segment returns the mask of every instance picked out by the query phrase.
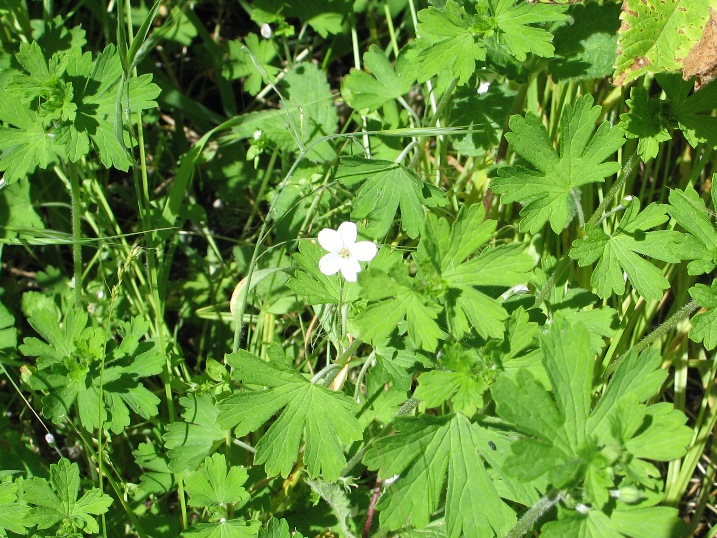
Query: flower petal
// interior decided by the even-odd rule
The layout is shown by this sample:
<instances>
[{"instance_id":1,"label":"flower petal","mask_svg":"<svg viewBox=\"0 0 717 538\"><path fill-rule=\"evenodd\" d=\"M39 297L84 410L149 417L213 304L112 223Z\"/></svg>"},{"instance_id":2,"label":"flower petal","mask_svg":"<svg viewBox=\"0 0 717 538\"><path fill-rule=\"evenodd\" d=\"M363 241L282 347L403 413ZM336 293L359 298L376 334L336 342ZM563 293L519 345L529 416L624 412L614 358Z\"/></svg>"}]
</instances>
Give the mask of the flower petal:
<instances>
[{"instance_id":1,"label":"flower petal","mask_svg":"<svg viewBox=\"0 0 717 538\"><path fill-rule=\"evenodd\" d=\"M349 282L357 282L357 273L361 271L361 268L357 260L351 258L346 259L342 259L342 263L340 268L342 276Z\"/></svg>"},{"instance_id":2,"label":"flower petal","mask_svg":"<svg viewBox=\"0 0 717 538\"><path fill-rule=\"evenodd\" d=\"M348 249L352 258L361 261L367 262L372 260L376 256L378 248L376 244L370 241L361 241L349 246Z\"/></svg>"},{"instance_id":3,"label":"flower petal","mask_svg":"<svg viewBox=\"0 0 717 538\"><path fill-rule=\"evenodd\" d=\"M357 227L355 223L351 222L344 222L339 226L338 231L343 241L343 247L347 247L352 244L356 242L357 236Z\"/></svg>"},{"instance_id":4,"label":"flower petal","mask_svg":"<svg viewBox=\"0 0 717 538\"><path fill-rule=\"evenodd\" d=\"M323 256L319 261L319 268L322 273L328 276L336 274L340 270L341 270L346 260L338 254L334 253L330 253Z\"/></svg>"},{"instance_id":5,"label":"flower petal","mask_svg":"<svg viewBox=\"0 0 717 538\"><path fill-rule=\"evenodd\" d=\"M322 229L318 235L318 240L320 245L329 252L338 253L344 248L344 242L340 233L335 230L329 229Z\"/></svg>"}]
</instances>

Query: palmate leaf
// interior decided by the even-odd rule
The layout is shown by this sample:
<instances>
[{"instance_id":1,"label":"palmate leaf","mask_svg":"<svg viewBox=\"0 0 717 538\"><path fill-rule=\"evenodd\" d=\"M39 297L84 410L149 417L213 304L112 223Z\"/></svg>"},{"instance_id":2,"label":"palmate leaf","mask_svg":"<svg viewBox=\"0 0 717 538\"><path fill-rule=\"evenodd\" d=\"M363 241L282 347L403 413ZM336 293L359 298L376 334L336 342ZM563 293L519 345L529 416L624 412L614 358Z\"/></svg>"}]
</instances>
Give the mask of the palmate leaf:
<instances>
[{"instance_id":1,"label":"palmate leaf","mask_svg":"<svg viewBox=\"0 0 717 538\"><path fill-rule=\"evenodd\" d=\"M447 204L447 200L441 190L423 181L413 172L400 164L389 161L372 160L355 157L345 157L341 159L335 177L341 184L351 187L360 186L355 196L351 215L354 220L370 219L365 233L372 238L380 238L386 235L399 208L401 212L401 227L410 237L415 238L422 232L425 220L425 207L439 207Z\"/></svg>"},{"instance_id":2,"label":"palmate leaf","mask_svg":"<svg viewBox=\"0 0 717 538\"><path fill-rule=\"evenodd\" d=\"M115 433L121 433L130 423L130 409L146 419L157 415L159 398L143 385L141 378L159 374L165 361L154 344L147 342L137 342L148 327L148 322L134 321L143 325L144 330L130 333L124 349L111 341L105 346L105 332L100 328L86 327L88 319L86 314L78 309L71 310L60 327L55 313L52 308L40 307L33 310L28 320L32 326L47 342L31 337L25 338L20 350L24 355L37 358L37 368L27 380L32 389L43 391L43 412L57 424L68 418L72 409L76 409L83 427L90 431L100 426L99 410L105 428ZM105 356L104 372L100 372L103 352ZM100 384L102 384L103 405L100 405ZM127 353L126 348L131 348L133 353Z\"/></svg>"},{"instance_id":3,"label":"palmate leaf","mask_svg":"<svg viewBox=\"0 0 717 538\"><path fill-rule=\"evenodd\" d=\"M10 531L17 534L26 534L28 525L24 520L28 514L30 509L28 505L19 497L19 484L11 482L2 482L0 485L0 536L6 536L6 531Z\"/></svg>"},{"instance_id":4,"label":"palmate leaf","mask_svg":"<svg viewBox=\"0 0 717 538\"><path fill-rule=\"evenodd\" d=\"M515 483L503 474L501 456L509 446L503 436L472 423L465 415L459 413L440 417L425 415L413 418L396 418L395 423L395 434L377 439L364 458L364 463L371 469L378 469L380 478L387 479L399 476L381 498L376 507L380 512L381 529L394 530L410 525L421 529L428 525L445 495L445 514L446 534L450 537L462 536L480 538L494 536L504 536L516 520L515 512L502 500L488 469L503 481L504 491L509 491ZM518 485L513 491L519 502L530 504L535 495Z\"/></svg>"},{"instance_id":5,"label":"palmate leaf","mask_svg":"<svg viewBox=\"0 0 717 538\"><path fill-rule=\"evenodd\" d=\"M579 491L584 503L596 510L606 509L608 515L613 509L609 489L630 486L642 491L652 491L662 487L653 477L659 475L657 469L645 460L668 461L683 456L692 436L691 430L684 425L686 417L666 402L649 406L642 403L657 394L667 374L659 369L661 359L655 350L641 354L633 353L623 360L600 399L592 406L594 363L588 332L583 325L571 326L557 318L541 341L543 363L549 378L551 393L527 372L518 372L517 383L502 376L491 388L498 415L526 436L513 443L512 452L506 463L508 472L523 480L540 480L558 489L566 487ZM575 516L571 510L559 517L569 520ZM623 501L617 500L617 510L628 509Z\"/></svg>"},{"instance_id":6,"label":"palmate leaf","mask_svg":"<svg viewBox=\"0 0 717 538\"><path fill-rule=\"evenodd\" d=\"M420 270L417 277L425 282L426 294L434 300L445 303L448 329L455 338L460 339L473 328L482 337L502 337L504 329L503 321L509 316L498 300L487 294L481 287L508 287L527 282L533 261L519 244L485 249L474 256L477 250L487 242L495 229L495 221L485 220L485 210L480 203L462 209L451 227L445 219L429 215L425 234L414 256Z\"/></svg>"},{"instance_id":7,"label":"palmate leaf","mask_svg":"<svg viewBox=\"0 0 717 538\"><path fill-rule=\"evenodd\" d=\"M486 49L482 39L472 28L474 20L455 0L447 0L441 9L432 6L417 13L419 23L417 31L421 38L419 42L420 51L415 58L419 81L424 81L449 69L453 78L457 79L459 85L465 84L475 72L475 62L486 59Z\"/></svg>"},{"instance_id":8,"label":"palmate leaf","mask_svg":"<svg viewBox=\"0 0 717 538\"><path fill-rule=\"evenodd\" d=\"M372 45L363 57L363 65L369 72L352 69L351 73L342 81L341 92L348 105L355 109L374 111L386 103L404 95L410 90L416 78L406 55L400 55L395 70L379 47Z\"/></svg>"},{"instance_id":9,"label":"palmate leaf","mask_svg":"<svg viewBox=\"0 0 717 538\"><path fill-rule=\"evenodd\" d=\"M649 230L667 221L666 206L661 204L650 204L641 213L639 200L635 198L630 202L616 230L610 236L598 228L590 229L585 238L576 240L573 245L569 254L582 267L600 260L591 277L591 283L597 290L599 296L605 298L615 293L621 296L625 291L625 273L637 292L647 300L657 300L661 298L664 290L669 288L669 283L658 268L642 257L642 255L671 263L677 263L683 258L678 244L684 239L684 234L669 230L653 231Z\"/></svg>"},{"instance_id":10,"label":"palmate leaf","mask_svg":"<svg viewBox=\"0 0 717 538\"><path fill-rule=\"evenodd\" d=\"M255 464L265 464L266 474L288 476L297 460L302 439L304 443L303 460L309 475L314 478L320 475L327 481L335 481L346 463L342 446L362 438L362 430L355 416L359 409L357 404L350 398L342 394L311 383L293 369L282 369L265 362L245 351L227 356L228 360L235 370L233 376L246 384L268 386L268 391L245 391L230 397L219 403L218 424L224 428L235 428L236 436L241 437L257 429L272 418L274 414L281 411L279 417L268 429L256 445Z\"/></svg>"},{"instance_id":11,"label":"palmate leaf","mask_svg":"<svg viewBox=\"0 0 717 538\"><path fill-rule=\"evenodd\" d=\"M509 315L497 300L480 287L508 287L527 281L533 262L520 244L485 249L470 259L480 247L487 242L495 228L495 221L484 221L485 211L480 203L463 208L451 228L447 220L431 214L427 217L425 233L414 256L419 269L415 278L408 278L405 266L398 266L389 272L371 268L359 281L362 297L369 301L366 310L357 316L356 322L361 331L361 337L379 346L404 320L409 335L417 346L427 351L434 351L447 332L459 339L473 329L483 337L502 337L505 328L503 322ZM440 311L446 311L446 325L438 322Z\"/></svg>"},{"instance_id":12,"label":"palmate leaf","mask_svg":"<svg viewBox=\"0 0 717 538\"><path fill-rule=\"evenodd\" d=\"M594 131L595 123L600 114L600 106L593 106L593 98L589 95L583 95L572 105L567 105L560 119L561 133L558 151L552 145L545 127L538 118L530 114L525 117L513 116L509 122L511 132L505 135L514 151L533 165L534 169L529 169L519 165L498 169L499 177L490 182L493 191L502 195L501 203L518 202L522 203L520 230L537 233L547 221L555 233L560 233L570 221L575 209L575 203L572 192L585 184L603 181L605 177L617 172L621 166L615 161L604 162L623 145L625 140L621 129L612 127L605 121Z\"/></svg>"},{"instance_id":13,"label":"palmate leaf","mask_svg":"<svg viewBox=\"0 0 717 538\"><path fill-rule=\"evenodd\" d=\"M10 183L34 171L36 167L46 168L53 163L67 159L74 163L88 154L92 148L96 150L104 166L128 171L131 161L125 146L130 144L130 140L123 132L123 118L130 112L138 112L155 106L159 90L148 75L131 78L126 86L117 48L112 45L105 48L93 62L91 52L82 53L78 46L56 53L48 60L36 42L22 44L17 58L27 72L11 75L0 104L0 119L10 126L0 128L0 170L6 170L5 179Z\"/></svg>"},{"instance_id":14,"label":"palmate leaf","mask_svg":"<svg viewBox=\"0 0 717 538\"><path fill-rule=\"evenodd\" d=\"M717 347L717 280L713 280L712 285L708 286L701 284L697 284L688 290L692 298L706 311L697 313L691 320L692 327L689 333L689 338L696 342L703 342L705 346L709 351Z\"/></svg>"},{"instance_id":15,"label":"palmate leaf","mask_svg":"<svg viewBox=\"0 0 717 538\"><path fill-rule=\"evenodd\" d=\"M412 282L399 272L402 268L389 274L373 268L361 277L359 282L362 292L362 296L370 302L365 311L359 314L356 319L361 338L378 345L384 342L404 320L416 346L431 352L436 349L440 340L446 336L445 332L441 329L436 320L440 311L440 307L415 290Z\"/></svg>"},{"instance_id":16,"label":"palmate leaf","mask_svg":"<svg viewBox=\"0 0 717 538\"><path fill-rule=\"evenodd\" d=\"M244 504L249 499L249 495L243 486L248 478L247 469L237 466L232 466L228 470L225 455L216 453L205 459L203 465L185 478L186 489L190 497L188 504L195 507L204 507L214 505L224 505L232 503Z\"/></svg>"},{"instance_id":17,"label":"palmate leaf","mask_svg":"<svg viewBox=\"0 0 717 538\"><path fill-rule=\"evenodd\" d=\"M689 248L683 248L683 256L687 259L693 260L687 266L689 275L698 275L711 272L717 263L717 228L713 222L704 202L692 186L687 186L684 191L675 189L670 191L668 212L689 235L687 244Z\"/></svg>"},{"instance_id":18,"label":"palmate leaf","mask_svg":"<svg viewBox=\"0 0 717 538\"><path fill-rule=\"evenodd\" d=\"M441 8L432 7L418 12L418 34L421 38L418 42L419 51L415 58L420 82L448 70L459 85L465 84L475 72L475 63L486 59L486 39L492 38L511 55L522 63L529 52L544 57L553 57L552 35L544 29L531 25L563 20L565 7L555 5L518 3L514 0L480 0L475 7L475 13L468 13L465 8L453 0L447 0Z\"/></svg>"},{"instance_id":19,"label":"palmate leaf","mask_svg":"<svg viewBox=\"0 0 717 538\"><path fill-rule=\"evenodd\" d=\"M693 148L704 142L712 146L717 146L717 119L711 116L717 96L717 82L710 83L691 94L695 84L694 80L685 80L678 74L663 74L656 75L656 79L665 92L666 99L649 98L647 91L641 85L631 88L631 98L627 101L630 111L621 115L620 126L625 129L628 138L639 138L638 153L644 161L656 156L661 142L671 139L671 129L679 129Z\"/></svg>"},{"instance_id":20,"label":"palmate leaf","mask_svg":"<svg viewBox=\"0 0 717 538\"><path fill-rule=\"evenodd\" d=\"M192 393L179 400L183 408L182 416L185 422L176 422L170 425L164 436L165 446L168 450L168 455L170 459L169 470L178 473L195 470L205 458L215 449L216 445L225 440L227 431L216 424L219 412L210 394L202 394Z\"/></svg>"},{"instance_id":21,"label":"palmate leaf","mask_svg":"<svg viewBox=\"0 0 717 538\"><path fill-rule=\"evenodd\" d=\"M668 129L669 120L666 116L665 103L656 99L650 99L646 89L639 85L631 88L630 97L626 102L630 111L621 115L620 127L626 131L626 136L631 139L638 138L638 153L644 163L657 156L660 143L671 139L671 135Z\"/></svg>"},{"instance_id":22,"label":"palmate leaf","mask_svg":"<svg viewBox=\"0 0 717 538\"><path fill-rule=\"evenodd\" d=\"M710 0L626 0L622 6L622 24L619 31L618 52L613 81L617 85L625 84L648 72L656 73L681 70L690 50L699 40L709 17Z\"/></svg>"},{"instance_id":23,"label":"palmate leaf","mask_svg":"<svg viewBox=\"0 0 717 538\"><path fill-rule=\"evenodd\" d=\"M61 522L73 529L77 529L89 534L95 534L100 531L95 516L105 513L112 503L112 498L108 495L102 493L100 489L94 488L86 492L78 499L80 492L80 475L78 465L64 458L56 464L50 466L50 481L40 478L31 478L24 483L24 500L29 504L34 506L26 519L29 523L38 525L38 529L48 529Z\"/></svg>"},{"instance_id":24,"label":"palmate leaf","mask_svg":"<svg viewBox=\"0 0 717 538\"><path fill-rule=\"evenodd\" d=\"M262 83L272 82L279 69L271 64L277 54L277 47L273 40L260 39L256 34L251 33L246 36L243 43L238 40L228 41L228 61L222 66L222 75L229 80L234 80L246 76L243 87L246 92L252 95L256 95L261 91Z\"/></svg>"},{"instance_id":25,"label":"palmate leaf","mask_svg":"<svg viewBox=\"0 0 717 538\"><path fill-rule=\"evenodd\" d=\"M496 40L503 46L520 62L525 61L527 54L532 52L538 56L549 58L553 56L554 50L552 43L553 36L543 28L531 26L531 24L561 21L565 19L564 13L566 6L547 4L539 4L521 3L514 0L488 0L489 9L494 20Z\"/></svg>"}]
</instances>

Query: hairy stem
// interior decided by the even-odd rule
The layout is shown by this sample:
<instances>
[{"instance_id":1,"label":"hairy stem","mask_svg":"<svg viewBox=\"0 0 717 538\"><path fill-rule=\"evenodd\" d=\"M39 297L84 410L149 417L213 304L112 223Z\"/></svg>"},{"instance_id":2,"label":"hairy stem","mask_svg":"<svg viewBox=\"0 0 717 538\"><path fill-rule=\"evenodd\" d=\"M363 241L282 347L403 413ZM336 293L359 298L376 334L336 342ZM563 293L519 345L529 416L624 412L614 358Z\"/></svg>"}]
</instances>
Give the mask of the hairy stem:
<instances>
[{"instance_id":1,"label":"hairy stem","mask_svg":"<svg viewBox=\"0 0 717 538\"><path fill-rule=\"evenodd\" d=\"M562 498L558 490L551 490L526 512L521 517L505 538L520 538L528 533L532 529L536 522Z\"/></svg>"}]
</instances>

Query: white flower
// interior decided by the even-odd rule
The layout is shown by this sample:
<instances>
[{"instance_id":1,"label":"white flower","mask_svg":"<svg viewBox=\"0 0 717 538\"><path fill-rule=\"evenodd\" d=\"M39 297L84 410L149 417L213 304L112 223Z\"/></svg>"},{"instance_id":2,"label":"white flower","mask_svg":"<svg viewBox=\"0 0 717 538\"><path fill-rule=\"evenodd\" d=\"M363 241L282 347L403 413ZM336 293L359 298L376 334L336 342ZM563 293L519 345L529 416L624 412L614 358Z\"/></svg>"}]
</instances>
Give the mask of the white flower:
<instances>
[{"instance_id":1,"label":"white flower","mask_svg":"<svg viewBox=\"0 0 717 538\"><path fill-rule=\"evenodd\" d=\"M265 23L261 26L260 31L261 35L266 39L267 39L271 38L272 34L272 30L269 24Z\"/></svg>"},{"instance_id":2,"label":"white flower","mask_svg":"<svg viewBox=\"0 0 717 538\"><path fill-rule=\"evenodd\" d=\"M261 129L257 129L253 134L252 136L254 140L259 140L262 136L263 133Z\"/></svg>"},{"instance_id":3,"label":"white flower","mask_svg":"<svg viewBox=\"0 0 717 538\"><path fill-rule=\"evenodd\" d=\"M319 270L326 275L333 275L340 271L344 278L350 282L355 282L357 278L357 273L361 271L360 261L368 262L377 255L377 245L369 241L356 242L357 236L357 227L355 223L345 222L339 226L338 230L326 229L321 230L318 235L319 244L330 253L322 257L319 262Z\"/></svg>"}]
</instances>

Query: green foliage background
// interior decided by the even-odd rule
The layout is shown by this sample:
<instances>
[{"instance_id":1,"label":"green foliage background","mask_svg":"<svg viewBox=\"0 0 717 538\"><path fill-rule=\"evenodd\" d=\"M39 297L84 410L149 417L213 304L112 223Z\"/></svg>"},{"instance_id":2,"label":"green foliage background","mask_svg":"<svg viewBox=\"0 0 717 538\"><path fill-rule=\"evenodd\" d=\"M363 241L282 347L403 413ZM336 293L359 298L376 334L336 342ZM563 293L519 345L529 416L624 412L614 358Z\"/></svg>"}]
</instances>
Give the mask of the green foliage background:
<instances>
[{"instance_id":1,"label":"green foliage background","mask_svg":"<svg viewBox=\"0 0 717 538\"><path fill-rule=\"evenodd\" d=\"M485 0L148 1L86 2L0 0L0 384L0 536L285 537L293 536L644 537L715 536L715 377L717 373L717 191L713 188L717 124L717 84L711 39L717 5L714 0L540 2ZM318 233L350 220L379 251L353 282L321 272Z\"/></svg>"}]
</instances>

